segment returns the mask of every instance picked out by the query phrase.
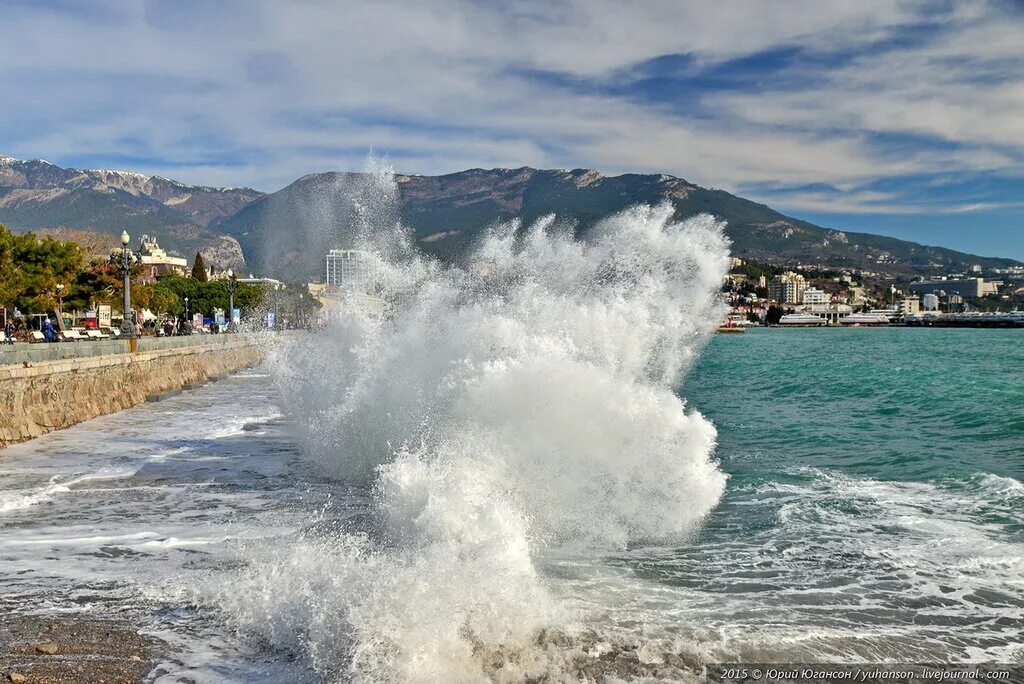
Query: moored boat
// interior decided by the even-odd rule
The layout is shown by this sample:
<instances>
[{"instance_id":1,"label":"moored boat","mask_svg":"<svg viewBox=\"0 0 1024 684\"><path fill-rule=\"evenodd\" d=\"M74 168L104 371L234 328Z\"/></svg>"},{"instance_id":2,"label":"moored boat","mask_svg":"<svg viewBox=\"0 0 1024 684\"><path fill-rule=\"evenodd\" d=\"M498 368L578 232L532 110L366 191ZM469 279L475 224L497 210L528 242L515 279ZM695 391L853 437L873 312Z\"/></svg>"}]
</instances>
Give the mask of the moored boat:
<instances>
[{"instance_id":1,"label":"moored boat","mask_svg":"<svg viewBox=\"0 0 1024 684\"><path fill-rule=\"evenodd\" d=\"M779 322L780 325L790 327L818 327L826 325L826 320L819 316L809 313L793 313L782 316Z\"/></svg>"}]
</instances>

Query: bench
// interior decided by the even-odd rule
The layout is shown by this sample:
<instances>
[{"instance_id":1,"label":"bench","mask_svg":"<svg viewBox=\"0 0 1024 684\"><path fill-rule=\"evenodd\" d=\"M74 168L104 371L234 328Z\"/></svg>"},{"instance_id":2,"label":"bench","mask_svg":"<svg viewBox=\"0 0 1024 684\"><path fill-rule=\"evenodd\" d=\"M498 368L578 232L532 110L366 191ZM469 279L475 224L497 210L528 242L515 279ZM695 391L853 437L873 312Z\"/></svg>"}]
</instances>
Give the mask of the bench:
<instances>
[{"instance_id":1,"label":"bench","mask_svg":"<svg viewBox=\"0 0 1024 684\"><path fill-rule=\"evenodd\" d=\"M31 334L31 342L35 343L42 342L46 341L45 337L42 332L38 331L31 331L30 336Z\"/></svg>"},{"instance_id":2,"label":"bench","mask_svg":"<svg viewBox=\"0 0 1024 684\"><path fill-rule=\"evenodd\" d=\"M59 333L60 338L66 341L78 341L83 339L77 331L71 330L66 330Z\"/></svg>"}]
</instances>

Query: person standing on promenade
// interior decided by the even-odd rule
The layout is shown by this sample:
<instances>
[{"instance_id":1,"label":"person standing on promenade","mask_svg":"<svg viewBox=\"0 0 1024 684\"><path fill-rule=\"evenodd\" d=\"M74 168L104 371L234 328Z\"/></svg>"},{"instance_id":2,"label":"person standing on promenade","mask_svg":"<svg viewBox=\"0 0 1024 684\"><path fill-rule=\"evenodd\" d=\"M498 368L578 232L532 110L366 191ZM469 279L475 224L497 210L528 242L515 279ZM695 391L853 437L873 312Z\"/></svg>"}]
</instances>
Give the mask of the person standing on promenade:
<instances>
[{"instance_id":1,"label":"person standing on promenade","mask_svg":"<svg viewBox=\"0 0 1024 684\"><path fill-rule=\"evenodd\" d=\"M12 321L8 320L4 328L5 340L6 344L10 345L14 345L15 331L15 327Z\"/></svg>"},{"instance_id":2,"label":"person standing on promenade","mask_svg":"<svg viewBox=\"0 0 1024 684\"><path fill-rule=\"evenodd\" d=\"M56 341L56 335L51 320L47 317L43 325L43 333L44 337L47 342L52 342Z\"/></svg>"}]
</instances>

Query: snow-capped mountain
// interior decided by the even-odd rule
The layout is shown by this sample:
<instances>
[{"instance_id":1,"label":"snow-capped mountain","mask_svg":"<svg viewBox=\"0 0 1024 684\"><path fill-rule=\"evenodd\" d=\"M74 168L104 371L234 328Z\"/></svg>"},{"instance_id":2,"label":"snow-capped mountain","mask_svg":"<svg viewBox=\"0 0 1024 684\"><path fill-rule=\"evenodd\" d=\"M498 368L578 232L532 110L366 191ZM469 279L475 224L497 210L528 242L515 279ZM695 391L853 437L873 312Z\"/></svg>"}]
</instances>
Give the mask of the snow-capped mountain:
<instances>
[{"instance_id":1,"label":"snow-capped mountain","mask_svg":"<svg viewBox=\"0 0 1024 684\"><path fill-rule=\"evenodd\" d=\"M233 214L250 202L260 197L262 193L243 187L216 187L189 185L159 176L149 176L127 171L62 168L44 160L20 160L0 155L0 193L12 196L5 198L0 195L0 207L16 202L39 200L49 201L75 191L88 190L108 194L139 208L146 208L149 199L178 215L182 220L206 227L213 221Z\"/></svg>"},{"instance_id":2,"label":"snow-capped mountain","mask_svg":"<svg viewBox=\"0 0 1024 684\"><path fill-rule=\"evenodd\" d=\"M22 160L0 155L0 223L16 230L55 228L85 229L100 233L119 234L124 230L136 237L146 233L155 235L166 249L190 257L200 250L213 257L207 261L226 267L241 268L245 262L237 240L207 229L212 222L229 216L263 195L249 188L235 187L220 188L185 184L159 176L151 176L125 171L64 168L43 160Z\"/></svg>"}]
</instances>

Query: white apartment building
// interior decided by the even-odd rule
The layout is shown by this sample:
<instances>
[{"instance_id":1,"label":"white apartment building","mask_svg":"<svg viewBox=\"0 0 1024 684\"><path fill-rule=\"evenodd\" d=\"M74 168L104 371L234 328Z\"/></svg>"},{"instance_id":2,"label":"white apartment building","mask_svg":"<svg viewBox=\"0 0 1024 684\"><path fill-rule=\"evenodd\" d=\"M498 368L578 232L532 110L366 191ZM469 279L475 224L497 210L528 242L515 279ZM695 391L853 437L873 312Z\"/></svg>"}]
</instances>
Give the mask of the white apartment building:
<instances>
[{"instance_id":1,"label":"white apartment building","mask_svg":"<svg viewBox=\"0 0 1024 684\"><path fill-rule=\"evenodd\" d=\"M805 305L825 305L830 303L831 299L830 295L825 291L812 287L808 287L803 291L802 296L801 303Z\"/></svg>"},{"instance_id":2,"label":"white apartment building","mask_svg":"<svg viewBox=\"0 0 1024 684\"><path fill-rule=\"evenodd\" d=\"M792 303L797 304L802 302L802 296L807 287L806 279L801 275L791 272L786 272L773 278L769 284L769 297L774 300L784 303Z\"/></svg>"}]
</instances>

